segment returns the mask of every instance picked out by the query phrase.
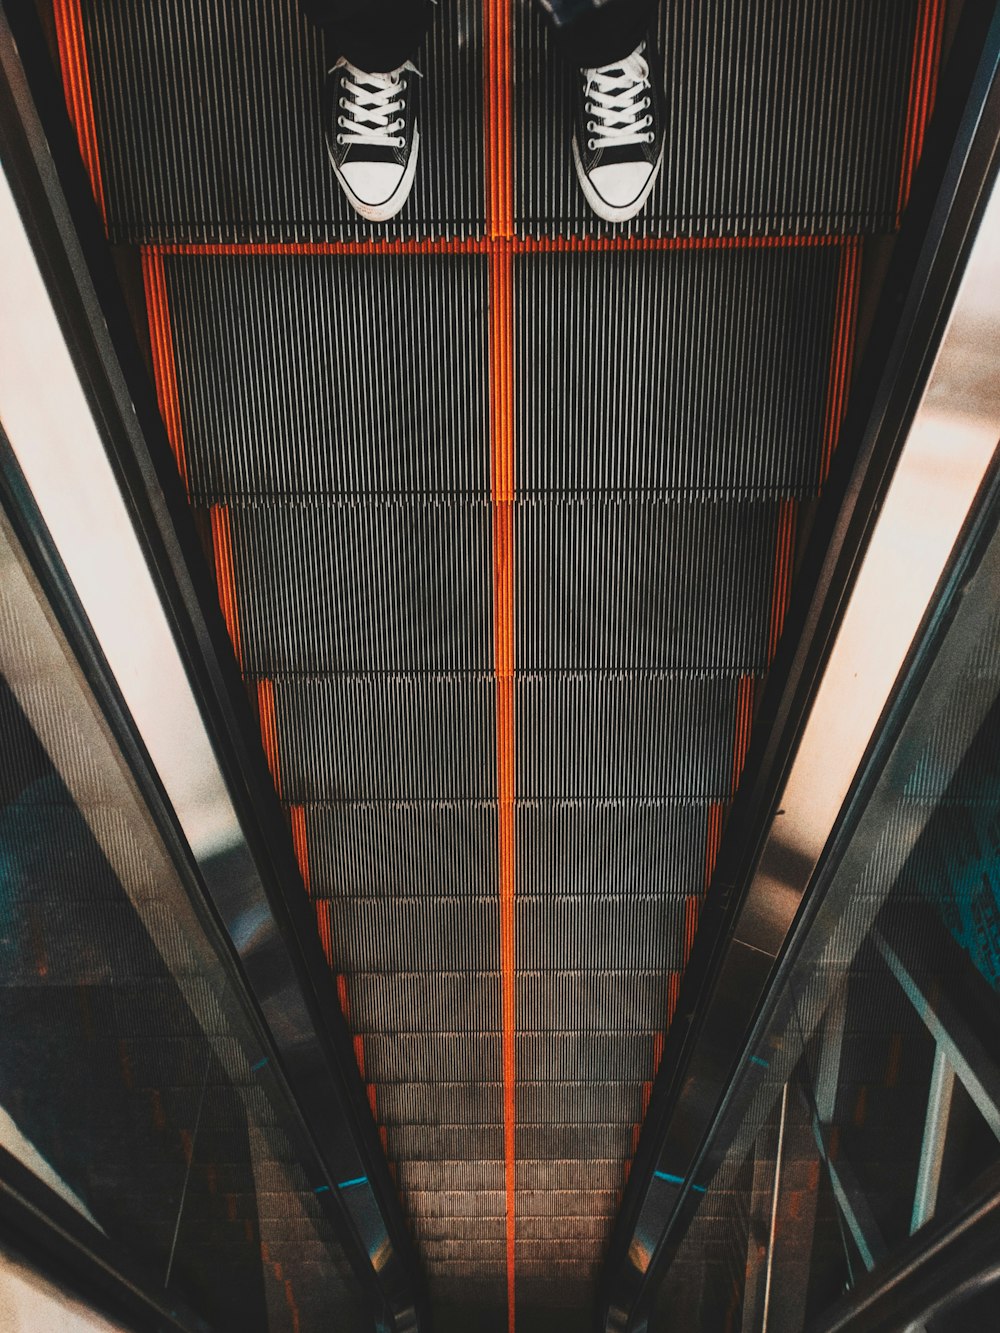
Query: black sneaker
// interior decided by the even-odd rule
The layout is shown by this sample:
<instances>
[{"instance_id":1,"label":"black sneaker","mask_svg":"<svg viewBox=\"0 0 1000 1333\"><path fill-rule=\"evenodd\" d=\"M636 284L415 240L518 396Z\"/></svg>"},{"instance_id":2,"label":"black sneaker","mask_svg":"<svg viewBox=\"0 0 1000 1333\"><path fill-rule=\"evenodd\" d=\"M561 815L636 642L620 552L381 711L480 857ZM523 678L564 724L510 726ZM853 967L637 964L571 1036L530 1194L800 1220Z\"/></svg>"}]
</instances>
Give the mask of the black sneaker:
<instances>
[{"instance_id":1,"label":"black sneaker","mask_svg":"<svg viewBox=\"0 0 1000 1333\"><path fill-rule=\"evenodd\" d=\"M326 134L328 151L338 180L353 208L369 221L385 221L399 212L409 195L414 181L419 144L417 121L418 71L409 61L387 73L364 72L341 57L329 73L327 85Z\"/></svg>"},{"instance_id":2,"label":"black sneaker","mask_svg":"<svg viewBox=\"0 0 1000 1333\"><path fill-rule=\"evenodd\" d=\"M578 71L573 144L573 155L581 188L593 211L608 222L623 222L637 215L651 193L662 159L664 140L663 100L657 79L651 77L650 62L654 54L647 38L625 59L610 65Z\"/></svg>"}]
</instances>

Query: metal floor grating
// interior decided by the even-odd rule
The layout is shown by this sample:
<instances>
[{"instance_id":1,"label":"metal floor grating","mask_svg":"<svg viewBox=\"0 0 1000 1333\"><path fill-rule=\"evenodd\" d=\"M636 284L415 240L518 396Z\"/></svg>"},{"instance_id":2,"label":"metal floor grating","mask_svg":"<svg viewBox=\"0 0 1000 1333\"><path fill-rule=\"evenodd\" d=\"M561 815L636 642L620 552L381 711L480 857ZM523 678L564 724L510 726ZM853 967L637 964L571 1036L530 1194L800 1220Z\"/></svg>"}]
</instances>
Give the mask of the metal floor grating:
<instances>
[{"instance_id":1,"label":"metal floor grating","mask_svg":"<svg viewBox=\"0 0 1000 1333\"><path fill-rule=\"evenodd\" d=\"M348 1021L438 1309L487 1310L499 1327L544 1310L587 1311L748 741L754 698L780 636L792 573L798 505L821 488L847 403L862 265L861 234L891 231L904 204L932 98L944 7L936 0L899 0L881 7L815 0L781 23L769 4L678 2L660 17L669 98L668 167L646 214L615 235L583 214L566 152L565 85L531 6L444 4L422 63L428 98L418 188L400 219L379 230L349 215L327 168L318 119L322 53L294 4L175 0L155 7L58 0L64 70L88 69L92 99L68 96L111 240L142 245L153 367L166 426L193 505L207 517L221 599Z\"/></svg>"}]
</instances>

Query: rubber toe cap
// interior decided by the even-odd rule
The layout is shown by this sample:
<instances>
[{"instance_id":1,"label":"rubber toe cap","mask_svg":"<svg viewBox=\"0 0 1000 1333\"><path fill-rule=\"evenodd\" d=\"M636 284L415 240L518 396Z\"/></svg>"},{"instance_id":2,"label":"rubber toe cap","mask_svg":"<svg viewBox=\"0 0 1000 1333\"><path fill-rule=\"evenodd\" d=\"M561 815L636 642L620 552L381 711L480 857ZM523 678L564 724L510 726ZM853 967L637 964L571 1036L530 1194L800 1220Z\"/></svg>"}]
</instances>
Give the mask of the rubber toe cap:
<instances>
[{"instance_id":1,"label":"rubber toe cap","mask_svg":"<svg viewBox=\"0 0 1000 1333\"><path fill-rule=\"evenodd\" d=\"M595 167L588 175L595 191L613 208L627 208L641 197L655 170L655 165L642 162L629 162Z\"/></svg>"},{"instance_id":2,"label":"rubber toe cap","mask_svg":"<svg viewBox=\"0 0 1000 1333\"><path fill-rule=\"evenodd\" d=\"M387 203L399 187L405 173L405 166L390 163L358 161L348 161L341 166L340 170L347 185L354 195L362 202L372 207Z\"/></svg>"}]
</instances>

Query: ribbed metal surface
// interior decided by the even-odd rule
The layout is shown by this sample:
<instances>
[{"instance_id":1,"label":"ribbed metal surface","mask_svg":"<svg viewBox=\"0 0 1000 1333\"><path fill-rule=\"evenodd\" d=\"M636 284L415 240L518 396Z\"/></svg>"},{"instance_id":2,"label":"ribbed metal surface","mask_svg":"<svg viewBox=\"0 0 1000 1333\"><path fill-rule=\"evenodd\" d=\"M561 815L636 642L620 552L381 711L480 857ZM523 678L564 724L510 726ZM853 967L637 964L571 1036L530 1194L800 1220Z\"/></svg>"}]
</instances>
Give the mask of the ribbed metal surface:
<instances>
[{"instance_id":1,"label":"ribbed metal surface","mask_svg":"<svg viewBox=\"0 0 1000 1333\"><path fill-rule=\"evenodd\" d=\"M278 681L275 692L282 762L282 792L294 804L335 799L380 799L402 801L489 797L494 779L494 692L489 678L399 677L350 676ZM465 743L457 747L456 736Z\"/></svg>"},{"instance_id":2,"label":"ribbed metal surface","mask_svg":"<svg viewBox=\"0 0 1000 1333\"><path fill-rule=\"evenodd\" d=\"M448 505L439 501L319 500L230 508L232 536L240 555L239 587L255 590L241 624L246 669L265 676L335 672L489 672L492 645L489 602L490 514L485 504ZM300 588L311 583L310 598L301 598Z\"/></svg>"},{"instance_id":3,"label":"ribbed metal surface","mask_svg":"<svg viewBox=\"0 0 1000 1333\"><path fill-rule=\"evenodd\" d=\"M704 806L693 798L675 800L646 797L640 800L590 798L553 801L522 801L517 822L520 881L542 885L548 898L570 894L597 902L610 896L629 899L648 895L652 888L695 884L704 867L706 832ZM575 977L540 979L529 988L522 1000L540 1015L550 1011L551 1004L567 1007L600 996L601 1007L621 1005L626 1013L656 1015L662 996L647 996L644 987L652 980L641 973L624 978L616 974L614 984L588 972L585 986Z\"/></svg>"},{"instance_id":4,"label":"ribbed metal surface","mask_svg":"<svg viewBox=\"0 0 1000 1333\"><path fill-rule=\"evenodd\" d=\"M739 679L765 671L781 496L816 487L840 251L806 247L743 252L527 257L518 261L515 378L519 416L515 520L517 956L517 1282L523 1308L586 1308L662 1031L704 880L709 806L731 796ZM273 687L280 794L304 812L312 890L335 969L346 976L352 1026L362 1041L364 1072L439 1304L501 1305L505 1267L497 873L496 754L483 261L471 257L165 256L192 498L227 512L244 673ZM342 341L382 281L392 315L381 331ZM703 328L706 307L719 313L693 352L682 331ZM581 331L575 341L562 331L568 311Z\"/></svg>"},{"instance_id":5,"label":"ribbed metal surface","mask_svg":"<svg viewBox=\"0 0 1000 1333\"><path fill-rule=\"evenodd\" d=\"M519 790L525 797L630 798L688 796L710 798L729 794L736 683L722 679L639 673L597 675L593 673L561 674L529 676L518 682L517 699L521 725L519 755Z\"/></svg>"},{"instance_id":6,"label":"ribbed metal surface","mask_svg":"<svg viewBox=\"0 0 1000 1333\"><path fill-rule=\"evenodd\" d=\"M765 666L762 656L772 592L768 564L776 543L775 506L761 502L675 503L618 497L612 500L555 500L525 503L517 512L515 531L520 553L517 626L520 666L527 677L536 670L595 671L730 671ZM744 608L738 623L727 613L732 602Z\"/></svg>"},{"instance_id":7,"label":"ribbed metal surface","mask_svg":"<svg viewBox=\"0 0 1000 1333\"><path fill-rule=\"evenodd\" d=\"M692 495L804 494L815 488L820 452L803 444L819 436L830 357L839 255L838 247L778 247L774 248L521 257L515 264L516 485L525 492L644 492Z\"/></svg>"},{"instance_id":8,"label":"ribbed metal surface","mask_svg":"<svg viewBox=\"0 0 1000 1333\"><path fill-rule=\"evenodd\" d=\"M707 868L743 751L751 683L766 671L790 571L789 500L814 497L837 424L830 365L846 384L850 320L840 237L892 227L898 203L917 0L813 0L786 10L758 0L676 0L660 16L668 118L664 169L648 208L619 235L772 235L766 246L578 253L451 254L163 254L180 427L192 502L231 543L232 569L216 564L252 697L273 701L269 751L379 1125L421 1250L441 1329L505 1326L507 1250L502 992L497 759L514 767L516 1295L522 1329L582 1326L693 933ZM83 3L111 237L116 240L213 242L484 235L483 20L472 0L441 3L421 66L425 102L416 190L399 219L375 229L348 213L328 167L320 129L321 46L291 1L171 0L159 5ZM569 77L552 56L535 6L514 4L514 230L563 239L607 230L585 212L569 156ZM498 493L508 407L513 426L513 741L497 708ZM502 11L489 39L490 107L504 115ZM505 180L492 180L493 227L505 236ZM503 127L492 123L486 160L504 175ZM838 244L790 245L795 237L834 236ZM500 317L513 271L509 330Z\"/></svg>"},{"instance_id":9,"label":"ribbed metal surface","mask_svg":"<svg viewBox=\"0 0 1000 1333\"><path fill-rule=\"evenodd\" d=\"M176 351L186 377L180 405L193 494L200 501L246 495L378 494L471 492L489 497L489 464L485 310L487 298L485 260L467 256L319 257L208 257L198 260L166 257ZM362 316L383 310L381 319Z\"/></svg>"},{"instance_id":10,"label":"ribbed metal surface","mask_svg":"<svg viewBox=\"0 0 1000 1333\"><path fill-rule=\"evenodd\" d=\"M760 0L674 0L661 7L658 26L659 74L666 92L666 143L662 169L648 206L625 230L636 235L858 232L891 228L895 216L903 153L906 100L918 6L915 0L893 0L873 5L864 0L810 0L788 7ZM600 234L615 230L590 214L577 183L571 155L571 74L553 53L536 5L518 5L515 32L518 83L515 209L522 234Z\"/></svg>"},{"instance_id":11,"label":"ribbed metal surface","mask_svg":"<svg viewBox=\"0 0 1000 1333\"><path fill-rule=\"evenodd\" d=\"M321 97L328 57L321 37L292 0L168 0L152 5L143 0L112 4L84 0L83 7L111 235L116 240L332 240L386 234L387 228L368 225L350 209L335 183L322 134ZM435 24L415 62L423 75L420 162L413 197L389 230L396 236L481 233L483 224L481 7L473 0L459 0L437 7Z\"/></svg>"}]
</instances>

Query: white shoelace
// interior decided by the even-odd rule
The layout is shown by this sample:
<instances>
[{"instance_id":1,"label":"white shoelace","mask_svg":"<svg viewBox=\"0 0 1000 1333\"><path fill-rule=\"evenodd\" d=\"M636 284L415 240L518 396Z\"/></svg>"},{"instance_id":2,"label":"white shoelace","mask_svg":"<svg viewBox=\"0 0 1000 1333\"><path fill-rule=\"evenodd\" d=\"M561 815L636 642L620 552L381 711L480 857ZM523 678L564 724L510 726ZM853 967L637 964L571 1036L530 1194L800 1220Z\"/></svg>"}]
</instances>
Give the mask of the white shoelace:
<instances>
[{"instance_id":1,"label":"white shoelace","mask_svg":"<svg viewBox=\"0 0 1000 1333\"><path fill-rule=\"evenodd\" d=\"M343 145L359 144L370 146L401 148L405 145L405 137L397 134L404 126L406 71L420 72L409 62L388 73L366 72L345 61L339 103L337 143Z\"/></svg>"},{"instance_id":2,"label":"white shoelace","mask_svg":"<svg viewBox=\"0 0 1000 1333\"><path fill-rule=\"evenodd\" d=\"M588 132L591 136L587 142L590 150L620 147L652 142L654 135L646 129L652 122L652 114L642 114L650 105L649 65L643 56L644 44L622 61L615 64L582 71L586 81L585 94Z\"/></svg>"}]
</instances>

